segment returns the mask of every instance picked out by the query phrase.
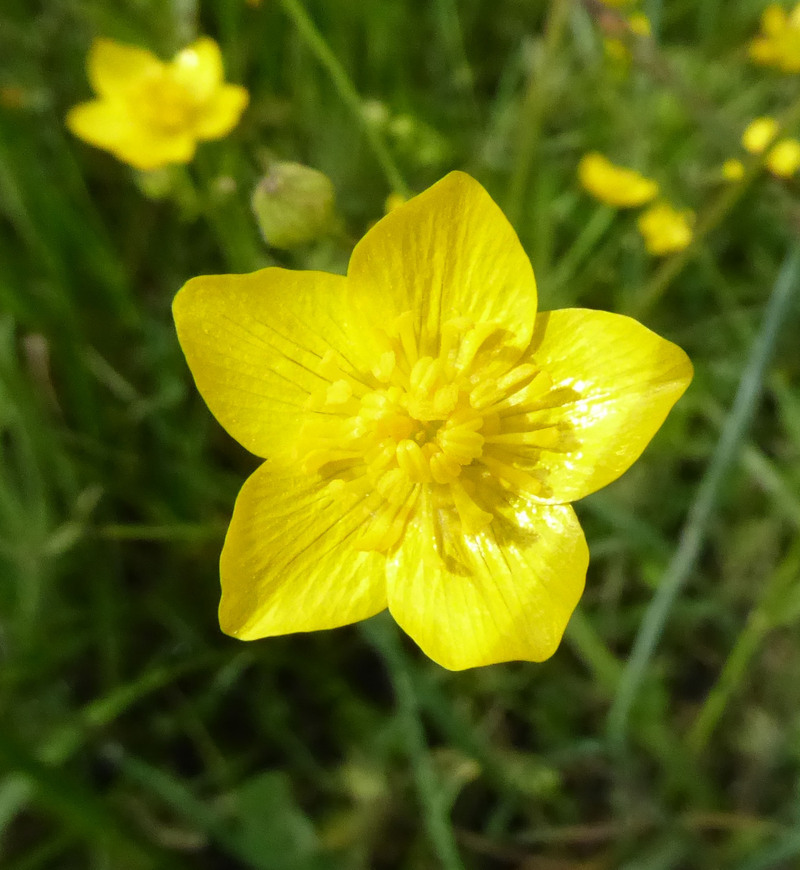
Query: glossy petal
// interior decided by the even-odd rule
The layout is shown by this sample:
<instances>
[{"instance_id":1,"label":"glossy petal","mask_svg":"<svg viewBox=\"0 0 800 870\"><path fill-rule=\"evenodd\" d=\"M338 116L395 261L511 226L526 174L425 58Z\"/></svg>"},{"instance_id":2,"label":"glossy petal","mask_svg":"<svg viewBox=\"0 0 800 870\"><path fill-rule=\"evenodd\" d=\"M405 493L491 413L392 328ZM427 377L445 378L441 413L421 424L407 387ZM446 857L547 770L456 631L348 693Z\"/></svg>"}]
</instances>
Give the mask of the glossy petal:
<instances>
[{"instance_id":1,"label":"glossy petal","mask_svg":"<svg viewBox=\"0 0 800 870\"><path fill-rule=\"evenodd\" d=\"M87 143L109 150L114 150L136 133L136 127L123 103L113 100L94 100L74 106L67 114L66 125L72 133Z\"/></svg>"},{"instance_id":2,"label":"glossy petal","mask_svg":"<svg viewBox=\"0 0 800 870\"><path fill-rule=\"evenodd\" d=\"M223 85L213 94L200 111L195 127L196 135L202 139L215 139L225 136L238 124L239 120L249 101L248 91L243 87L235 85Z\"/></svg>"},{"instance_id":3,"label":"glossy petal","mask_svg":"<svg viewBox=\"0 0 800 870\"><path fill-rule=\"evenodd\" d=\"M332 274L270 268L252 274L199 277L188 282L177 295L172 306L179 339L199 390L212 412L232 436L254 454L264 457L291 453L298 429L315 413L307 409L308 396L332 384L323 371L323 357L340 349L352 360L358 352L358 341L347 332L349 316L343 305L346 279Z\"/></svg>"},{"instance_id":4,"label":"glossy petal","mask_svg":"<svg viewBox=\"0 0 800 870\"><path fill-rule=\"evenodd\" d=\"M571 507L564 505L535 505L519 501L507 504L503 516L496 516L482 533L464 537L456 520L443 518L427 494L416 517L410 522L399 550L387 563L389 609L400 626L418 643L425 653L442 666L454 670L512 660L542 661L554 653L583 590L589 556L582 530Z\"/></svg>"},{"instance_id":5,"label":"glossy petal","mask_svg":"<svg viewBox=\"0 0 800 870\"><path fill-rule=\"evenodd\" d=\"M170 72L193 96L198 104L210 99L223 80L224 74L221 52L216 42L208 37L202 37L179 52L169 66Z\"/></svg>"},{"instance_id":6,"label":"glossy petal","mask_svg":"<svg viewBox=\"0 0 800 870\"><path fill-rule=\"evenodd\" d=\"M164 68L164 64L151 52L140 47L118 43L112 40L101 38L93 42L87 60L87 70L90 83L97 94L110 97L119 97L147 77L158 76Z\"/></svg>"},{"instance_id":7,"label":"glossy petal","mask_svg":"<svg viewBox=\"0 0 800 870\"><path fill-rule=\"evenodd\" d=\"M432 187L387 214L361 240L352 254L348 274L352 289L351 305L363 315L365 325L384 324L408 310L415 312L417 335L424 334L432 345L438 340L439 325L459 316L477 321L501 323L514 333L520 347L528 343L536 311L536 286L531 264L509 222L481 185L465 173L452 172Z\"/></svg>"},{"instance_id":8,"label":"glossy petal","mask_svg":"<svg viewBox=\"0 0 800 870\"><path fill-rule=\"evenodd\" d=\"M309 475L297 478L266 462L247 480L238 497L220 561L222 593L219 617L223 631L244 640L296 632L333 628L370 617L386 607L384 557L374 552L353 551L352 542L363 525L364 517L359 505L344 506L340 500L327 495Z\"/></svg>"},{"instance_id":9,"label":"glossy petal","mask_svg":"<svg viewBox=\"0 0 800 870\"><path fill-rule=\"evenodd\" d=\"M605 486L626 471L641 454L691 380L693 369L688 357L678 346L662 338L631 318L607 312L578 309L565 309L539 314L531 347L533 357L553 378L554 390L548 403L554 405L546 413L547 425L565 424L573 444L570 449L542 451L538 467L547 472L545 481L553 496L543 500L554 503L574 501Z\"/></svg>"}]
</instances>

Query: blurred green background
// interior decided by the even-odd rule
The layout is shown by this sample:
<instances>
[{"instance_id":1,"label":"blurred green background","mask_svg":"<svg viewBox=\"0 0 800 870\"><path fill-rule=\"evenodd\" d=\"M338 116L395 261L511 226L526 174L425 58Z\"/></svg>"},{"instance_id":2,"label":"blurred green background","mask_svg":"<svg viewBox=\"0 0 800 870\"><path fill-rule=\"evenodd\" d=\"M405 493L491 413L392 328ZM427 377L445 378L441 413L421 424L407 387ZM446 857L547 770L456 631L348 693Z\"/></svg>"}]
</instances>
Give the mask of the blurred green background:
<instances>
[{"instance_id":1,"label":"blurred green background","mask_svg":"<svg viewBox=\"0 0 800 870\"><path fill-rule=\"evenodd\" d=\"M751 169L736 185L722 181L719 166L740 151L740 132L753 117L771 112L798 124L798 78L752 66L747 55L765 0L644 0L654 39L631 42L631 63L608 58L603 38L626 31L618 14L579 0L291 0L1 0L0 5L0 864L4 870L182 868L495 868L629 870L793 868L800 862L800 411L797 288L800 185ZM585 597L556 656L544 664L513 663L453 674L436 667L380 616L364 626L243 644L221 635L216 620L219 551L238 487L258 463L222 431L196 393L175 337L169 309L174 293L191 276L277 265L343 271L353 244L381 214L392 187L379 158L383 147L410 189L420 191L454 167L475 174L510 217L535 265L542 309L579 305L630 313L688 350L696 379L640 462L616 484L577 505L592 553ZM62 122L69 107L90 97L83 61L97 35L142 45L167 58L201 33L220 41L228 80L247 86L252 104L230 137L202 145L193 164L147 178L70 136ZM592 148L656 178L672 202L697 210L698 241L689 251L658 261L646 254L632 216L594 202L576 186L576 162ZM326 173L334 183L341 219L335 236L286 252L266 247L248 203L266 161L299 160Z\"/></svg>"}]
</instances>

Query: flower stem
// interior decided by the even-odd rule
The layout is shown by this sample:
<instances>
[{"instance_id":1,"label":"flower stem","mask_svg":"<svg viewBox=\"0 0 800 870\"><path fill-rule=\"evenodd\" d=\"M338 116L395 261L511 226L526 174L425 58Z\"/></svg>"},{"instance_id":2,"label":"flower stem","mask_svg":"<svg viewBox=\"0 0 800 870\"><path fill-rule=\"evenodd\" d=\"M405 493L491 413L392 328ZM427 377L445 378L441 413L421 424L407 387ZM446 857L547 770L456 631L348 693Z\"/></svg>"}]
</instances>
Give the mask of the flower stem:
<instances>
[{"instance_id":1,"label":"flower stem","mask_svg":"<svg viewBox=\"0 0 800 870\"><path fill-rule=\"evenodd\" d=\"M691 574L701 550L724 483L730 469L736 460L759 398L763 380L777 340L779 332L793 301L800 277L800 243L795 243L789 252L773 286L759 332L754 342L740 379L733 405L723 425L720 437L687 516L677 548L665 571L656 593L647 610L637 635L608 717L608 737L613 748L620 751L626 743L630 713L670 613L679 593Z\"/></svg>"},{"instance_id":2,"label":"flower stem","mask_svg":"<svg viewBox=\"0 0 800 870\"><path fill-rule=\"evenodd\" d=\"M410 197L410 191L400 171L378 131L367 120L363 110L362 100L344 68L340 63L302 4L301 0L280 0L281 5L287 16L291 18L298 32L308 48L327 72L341 99L352 112L364 135L392 190L406 197Z\"/></svg>"},{"instance_id":3,"label":"flower stem","mask_svg":"<svg viewBox=\"0 0 800 870\"><path fill-rule=\"evenodd\" d=\"M405 737L423 817L431 843L444 870L463 870L447 808L444 792L437 778L431 759L424 732L420 711L418 692L412 667L404 651L394 622L385 615L363 623L362 628L367 638L383 659L391 677L398 707L398 715Z\"/></svg>"}]
</instances>

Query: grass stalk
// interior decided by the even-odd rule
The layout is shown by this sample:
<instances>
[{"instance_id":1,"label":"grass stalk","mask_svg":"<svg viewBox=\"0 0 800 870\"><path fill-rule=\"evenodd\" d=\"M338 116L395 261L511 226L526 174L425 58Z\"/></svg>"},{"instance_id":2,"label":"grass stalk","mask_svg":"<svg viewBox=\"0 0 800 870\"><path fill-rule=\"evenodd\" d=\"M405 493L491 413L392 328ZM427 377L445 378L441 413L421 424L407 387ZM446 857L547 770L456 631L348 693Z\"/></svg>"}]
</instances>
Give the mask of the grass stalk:
<instances>
[{"instance_id":1,"label":"grass stalk","mask_svg":"<svg viewBox=\"0 0 800 870\"><path fill-rule=\"evenodd\" d=\"M553 60L561 44L566 26L572 0L553 0L550 6L541 53L530 69L525 93L523 97L518 124L518 137L515 162L508 189L505 212L510 222L518 227L532 169L539 151L543 121L547 105L548 90L551 80L549 71L553 66Z\"/></svg>"},{"instance_id":2,"label":"grass stalk","mask_svg":"<svg viewBox=\"0 0 800 870\"><path fill-rule=\"evenodd\" d=\"M688 732L687 741L692 754L698 755L702 753L731 699L745 678L748 666L757 653L766 637L779 620L781 606L797 579L800 568L800 540L796 540L789 552L772 574L759 602L751 612L746 623L725 663L720 676L707 697Z\"/></svg>"},{"instance_id":3,"label":"grass stalk","mask_svg":"<svg viewBox=\"0 0 800 870\"><path fill-rule=\"evenodd\" d=\"M364 623L363 629L368 639L383 659L391 677L398 707L398 713L412 766L414 780L425 824L431 844L444 870L463 870L443 790L435 772L425 736L421 715L419 696L411 663L406 655L394 623L384 616Z\"/></svg>"},{"instance_id":4,"label":"grass stalk","mask_svg":"<svg viewBox=\"0 0 800 870\"><path fill-rule=\"evenodd\" d=\"M665 571L656 593L647 610L637 635L608 717L607 732L613 749L621 750L626 744L630 714L667 621L680 592L691 575L699 555L729 472L739 455L743 441L760 397L763 381L781 328L792 303L800 275L800 244L795 243L786 257L771 292L761 326L743 370L731 411L725 421L717 444L689 511L675 552Z\"/></svg>"},{"instance_id":5,"label":"grass stalk","mask_svg":"<svg viewBox=\"0 0 800 870\"><path fill-rule=\"evenodd\" d=\"M363 110L363 102L350 78L307 12L300 0L280 0L281 6L286 14L292 21L305 44L325 70L343 102L348 108L361 128L366 140L383 172L391 189L405 197L410 196L410 190L391 154L378 131L368 121Z\"/></svg>"}]
</instances>

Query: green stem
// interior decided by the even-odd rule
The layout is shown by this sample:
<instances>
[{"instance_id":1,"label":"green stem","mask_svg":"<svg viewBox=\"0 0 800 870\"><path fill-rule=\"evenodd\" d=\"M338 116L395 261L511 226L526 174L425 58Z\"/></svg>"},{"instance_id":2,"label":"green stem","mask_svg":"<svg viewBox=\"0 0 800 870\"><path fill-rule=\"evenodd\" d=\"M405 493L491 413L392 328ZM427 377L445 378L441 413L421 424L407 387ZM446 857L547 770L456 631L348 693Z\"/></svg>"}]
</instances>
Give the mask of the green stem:
<instances>
[{"instance_id":1,"label":"green stem","mask_svg":"<svg viewBox=\"0 0 800 870\"><path fill-rule=\"evenodd\" d=\"M411 192L378 131L368 121L364 113L362 100L347 73L336 57L299 0L280 0L283 10L293 22L305 44L328 74L341 99L351 111L355 119L362 129L366 139L392 190L407 198Z\"/></svg>"},{"instance_id":2,"label":"green stem","mask_svg":"<svg viewBox=\"0 0 800 870\"><path fill-rule=\"evenodd\" d=\"M529 182L531 171L538 153L543 119L547 103L547 93L551 79L549 72L554 66L552 61L560 46L572 0L552 0L545 29L544 42L539 60L531 66L521 108L518 126L519 136L515 165L510 181L506 203L506 214L512 225L518 226Z\"/></svg>"},{"instance_id":3,"label":"green stem","mask_svg":"<svg viewBox=\"0 0 800 870\"><path fill-rule=\"evenodd\" d=\"M568 283L595 248L612 224L617 214L617 210L604 205L599 205L595 210L573 243L561 259L550 281L551 288L559 287Z\"/></svg>"},{"instance_id":4,"label":"green stem","mask_svg":"<svg viewBox=\"0 0 800 870\"><path fill-rule=\"evenodd\" d=\"M622 667L619 661L610 651L580 608L573 613L567 628L566 639L575 652L589 668L594 677L609 695L613 694L618 684L622 671Z\"/></svg>"},{"instance_id":5,"label":"green stem","mask_svg":"<svg viewBox=\"0 0 800 870\"><path fill-rule=\"evenodd\" d=\"M443 789L439 783L432 763L423 728L418 692L412 667L404 651L394 623L384 615L363 623L363 630L369 641L381 655L391 676L398 706L398 716L405 735L407 748L412 765L414 779L423 814L423 819L432 845L444 870L464 870L457 848Z\"/></svg>"},{"instance_id":6,"label":"green stem","mask_svg":"<svg viewBox=\"0 0 800 870\"><path fill-rule=\"evenodd\" d=\"M722 429L719 440L687 516L677 549L666 569L657 591L646 612L624 671L608 719L608 737L613 748L619 751L624 747L627 737L629 716L666 623L679 593L692 572L705 540L706 533L721 494L722 486L731 467L739 456L741 445L758 402L764 377L781 327L793 301L800 271L800 243L795 243L786 258L773 287L759 332L754 342L740 379L733 405Z\"/></svg>"}]
</instances>

